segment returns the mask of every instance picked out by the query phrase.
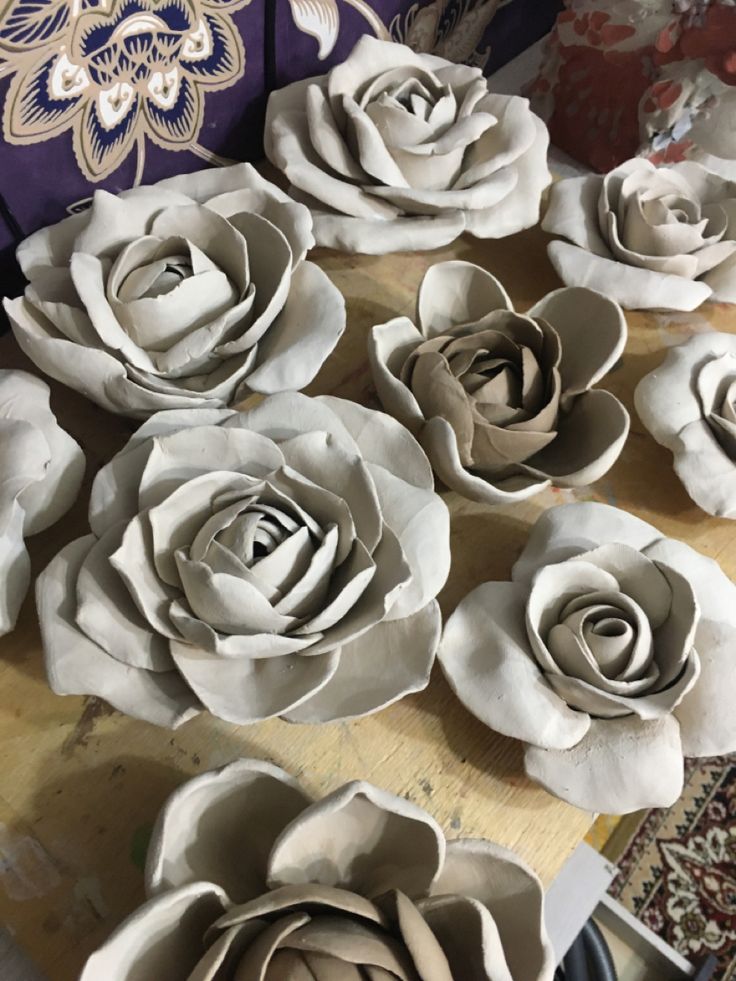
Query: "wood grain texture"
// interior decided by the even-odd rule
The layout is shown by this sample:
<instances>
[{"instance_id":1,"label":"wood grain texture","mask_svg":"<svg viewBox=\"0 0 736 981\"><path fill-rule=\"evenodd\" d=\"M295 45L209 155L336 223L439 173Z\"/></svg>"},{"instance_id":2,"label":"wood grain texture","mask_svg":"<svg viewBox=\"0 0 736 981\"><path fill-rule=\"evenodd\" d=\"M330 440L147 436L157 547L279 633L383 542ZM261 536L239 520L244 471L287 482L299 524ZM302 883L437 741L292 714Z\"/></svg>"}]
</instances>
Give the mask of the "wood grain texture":
<instances>
[{"instance_id":1,"label":"wood grain texture","mask_svg":"<svg viewBox=\"0 0 736 981\"><path fill-rule=\"evenodd\" d=\"M73 981L88 953L143 899L141 867L150 828L164 799L184 778L246 754L269 759L298 775L311 793L322 794L353 778L367 779L409 797L431 812L451 836L486 836L519 850L549 883L590 826L591 816L561 803L529 783L522 774L520 745L489 732L460 706L436 669L429 689L369 718L349 724L303 727L277 721L239 728L203 715L173 734L119 715L97 700L54 696L46 686L32 598L27 600L16 632L0 640L0 917L53 981ZM655 444L634 417L631 437L619 462L599 484L580 493L549 491L521 506L490 509L443 491L452 512L453 569L441 599L445 614L475 585L489 579L506 579L533 522L543 509L573 499L601 499L632 511L721 561L728 574L736 572L736 523L708 518L691 503L672 472L670 454ZM559 283L545 255L546 236L537 229L497 243L463 240L435 253L364 257L318 252L314 257L348 298L348 331L309 392L332 393L377 407L364 350L368 328L393 316L413 313L417 288L428 265L450 257L473 260L498 275L522 311ZM87 530L85 510L91 476L123 443L134 424L111 417L69 390L54 384L52 404L62 424L83 444L88 460L87 480L76 509L55 527L30 542L35 573L40 571L62 545ZM629 315L631 335L623 362L605 382L631 409L635 382L661 360L665 348L700 329L735 329L733 308L711 306L694 315ZM2 367L29 367L9 336L0 341Z\"/></svg>"}]
</instances>

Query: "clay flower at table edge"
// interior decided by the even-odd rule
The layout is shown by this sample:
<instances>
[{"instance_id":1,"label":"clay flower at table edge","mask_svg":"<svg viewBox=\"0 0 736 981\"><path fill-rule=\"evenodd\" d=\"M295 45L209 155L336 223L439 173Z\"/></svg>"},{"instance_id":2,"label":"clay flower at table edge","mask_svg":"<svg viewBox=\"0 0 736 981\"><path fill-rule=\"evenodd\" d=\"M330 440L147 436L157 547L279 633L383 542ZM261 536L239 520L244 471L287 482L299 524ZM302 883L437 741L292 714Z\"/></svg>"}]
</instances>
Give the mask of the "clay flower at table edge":
<instances>
[{"instance_id":1,"label":"clay flower at table edge","mask_svg":"<svg viewBox=\"0 0 736 981\"><path fill-rule=\"evenodd\" d=\"M669 350L663 364L642 378L635 391L634 403L642 422L658 442L674 454L674 468L691 498L706 512L719 517L736 518L736 336L727 333L709 332L694 335L687 341Z\"/></svg>"},{"instance_id":2,"label":"clay flower at table edge","mask_svg":"<svg viewBox=\"0 0 736 981\"><path fill-rule=\"evenodd\" d=\"M662 536L654 527L628 513L608 505L586 502L553 507L540 516L512 572L512 582L485 582L465 597L447 621L438 657L450 685L467 708L493 730L524 741L526 774L557 796L583 809L613 814L672 805L683 791L683 757L715 756L736 751L736 720L732 708L736 686L736 662L732 656L736 633L736 588L716 563L685 544Z\"/></svg>"},{"instance_id":3,"label":"clay flower at table edge","mask_svg":"<svg viewBox=\"0 0 736 981\"><path fill-rule=\"evenodd\" d=\"M170 981L199 979L323 977L349 979L366 976L404 981L464 981L466 977L513 981L552 981L555 959L544 927L542 887L536 875L511 851L483 839L446 840L438 823L417 805L365 782L352 781L315 803L292 777L271 763L243 759L185 782L167 801L155 826L147 860L145 882L148 898L88 960L79 981L129 981L157 976L163 963Z\"/></svg>"},{"instance_id":4,"label":"clay flower at table edge","mask_svg":"<svg viewBox=\"0 0 736 981\"><path fill-rule=\"evenodd\" d=\"M736 303L736 186L690 160L661 168L642 158L631 159L605 175L589 175L562 180L552 186L547 210L541 225L545 231L568 238L568 243L557 239L548 245L548 255L564 283L571 286L587 286L603 292L629 309L665 309L691 311L707 300Z\"/></svg>"},{"instance_id":5,"label":"clay flower at table edge","mask_svg":"<svg viewBox=\"0 0 736 981\"><path fill-rule=\"evenodd\" d=\"M603 476L617 460L629 431L629 416L622 404L609 392L592 388L620 358L627 336L626 320L617 304L601 294L583 288L564 288L547 295L525 314L517 314L504 288L490 273L466 261L449 261L430 266L421 285L417 303L418 328L407 316L373 327L367 345L376 389L384 408L410 429L421 443L439 477L449 487L471 499L492 505L524 500L549 486L572 487L587 485Z\"/></svg>"},{"instance_id":6,"label":"clay flower at table edge","mask_svg":"<svg viewBox=\"0 0 736 981\"><path fill-rule=\"evenodd\" d=\"M311 381L345 329L345 300L323 271L304 257L314 243L309 212L260 175L249 163L180 175L118 194L96 191L90 209L30 235L17 249L18 261L29 282L24 297L3 301L18 343L39 368L113 412L142 419L159 410L230 405L252 392L268 393L300 389Z\"/></svg>"},{"instance_id":7,"label":"clay flower at table edge","mask_svg":"<svg viewBox=\"0 0 736 981\"><path fill-rule=\"evenodd\" d=\"M406 250L431 249L450 243L465 230L480 238L502 238L538 223L541 196L551 179L547 165L548 131L523 97L492 94L481 70L414 51L404 45L363 36L345 61L325 75L298 81L270 94L264 135L266 156L290 179L290 192L311 207L317 244L348 251L377 254Z\"/></svg>"},{"instance_id":8,"label":"clay flower at table edge","mask_svg":"<svg viewBox=\"0 0 736 981\"><path fill-rule=\"evenodd\" d=\"M293 722L323 722L369 714L428 684L442 623L435 597L447 578L450 564L448 509L434 490L430 463L412 436L391 417L338 398L285 393L269 397L250 411L189 409L153 415L96 476L90 499L90 534L67 545L37 579L37 604L50 685L56 693L97 695L134 717L174 728L204 708L226 721L241 725L279 715Z\"/></svg>"},{"instance_id":9,"label":"clay flower at table edge","mask_svg":"<svg viewBox=\"0 0 736 981\"><path fill-rule=\"evenodd\" d=\"M1 369L0 374L0 636L13 629L30 581L30 560L24 544L25 537L39 533L53 524L74 504L85 472L85 459L81 448L58 424L49 404L49 388L43 381L24 371Z\"/></svg>"}]
</instances>

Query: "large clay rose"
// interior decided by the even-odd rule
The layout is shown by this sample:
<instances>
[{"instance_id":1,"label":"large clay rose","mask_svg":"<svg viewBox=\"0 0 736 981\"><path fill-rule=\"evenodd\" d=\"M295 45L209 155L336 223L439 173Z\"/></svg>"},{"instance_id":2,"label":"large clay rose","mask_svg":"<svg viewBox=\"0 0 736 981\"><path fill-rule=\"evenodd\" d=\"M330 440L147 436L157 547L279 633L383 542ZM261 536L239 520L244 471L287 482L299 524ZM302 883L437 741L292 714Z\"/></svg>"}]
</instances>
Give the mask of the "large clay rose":
<instances>
[{"instance_id":1,"label":"large clay rose","mask_svg":"<svg viewBox=\"0 0 736 981\"><path fill-rule=\"evenodd\" d=\"M161 725L176 726L204 707L225 720L242 724L282 714L291 721L318 722L367 714L426 686L439 638L441 613L434 598L444 583L450 566L448 509L433 490L430 464L412 436L390 417L337 398L283 394L270 397L251 411L197 410L163 412L151 417L97 476L90 496L90 534L67 545L38 579L37 600L50 684L59 694L98 694L122 711Z\"/></svg>"},{"instance_id":2,"label":"large clay rose","mask_svg":"<svg viewBox=\"0 0 736 981\"><path fill-rule=\"evenodd\" d=\"M542 192L550 182L546 159L549 138L545 125L530 111L527 99L491 93L480 69L452 63L440 57L418 53L405 46L364 36L346 60L325 75L297 82L270 94L265 133L266 154L291 182L293 194L312 208L316 241L321 245L357 252L378 254L403 250L432 249L451 242L465 230L481 238L501 238L537 223Z\"/></svg>"},{"instance_id":3,"label":"large clay rose","mask_svg":"<svg viewBox=\"0 0 736 981\"><path fill-rule=\"evenodd\" d=\"M30 562L23 538L42 531L57 521L72 505L80 488L85 468L85 458L79 446L58 424L49 406L49 388L43 381L25 372L12 370L0 370L0 635L13 629L30 581Z\"/></svg>"},{"instance_id":4,"label":"large clay rose","mask_svg":"<svg viewBox=\"0 0 736 981\"><path fill-rule=\"evenodd\" d=\"M384 407L417 435L440 478L453 489L473 500L493 504L523 500L551 485L566 487L583 486L600 478L614 464L628 435L629 417L621 403L606 390L590 390L618 360L625 345L628 328L618 304L589 289L562 289L545 297L526 314L517 314L501 284L482 268L457 260L431 266L418 293L417 327L405 316L373 328L368 347L376 388Z\"/></svg>"},{"instance_id":5,"label":"large clay rose","mask_svg":"<svg viewBox=\"0 0 736 981\"><path fill-rule=\"evenodd\" d=\"M446 840L439 825L420 807L365 782L352 782L314 803L294 779L273 764L243 759L187 782L167 801L154 830L146 868L147 903L131 916L88 961L79 981L196 981L307 981L361 981L552 981L555 960L544 929L542 888L536 875L511 851L482 839Z\"/></svg>"},{"instance_id":6,"label":"large clay rose","mask_svg":"<svg viewBox=\"0 0 736 981\"><path fill-rule=\"evenodd\" d=\"M525 761L528 774L556 795L580 807L609 814L672 805L683 789L683 757L712 756L736 751L736 715L733 710L736 693L736 589L717 564L681 542L663 537L654 527L625 512L601 503L577 503L553 508L542 514L513 570L511 582L487 582L465 597L448 621L438 654L449 682L468 709L492 729L527 742Z\"/></svg>"},{"instance_id":7,"label":"large clay rose","mask_svg":"<svg viewBox=\"0 0 736 981\"><path fill-rule=\"evenodd\" d=\"M670 167L658 167L638 157L624 163L605 176L591 175L561 181L551 189L550 204L541 226L547 231L568 238L572 244L555 240L548 245L549 257L565 284L591 287L609 295L626 308L692 310L708 299L736 303L736 185L712 174L695 162L683 162Z\"/></svg>"},{"instance_id":8,"label":"large clay rose","mask_svg":"<svg viewBox=\"0 0 736 981\"><path fill-rule=\"evenodd\" d=\"M670 350L661 366L643 378L635 392L635 405L642 422L658 441L674 453L674 468L692 499L706 512L721 517L736 518L736 336L726 333L710 332L694 335L685 343Z\"/></svg>"},{"instance_id":9,"label":"large clay rose","mask_svg":"<svg viewBox=\"0 0 736 981\"><path fill-rule=\"evenodd\" d=\"M323 272L303 257L313 243L310 214L246 164L176 177L115 195L97 190L90 210L35 233L18 247L18 259L29 282L25 297L4 302L20 346L43 371L83 393L110 411L143 419L158 410L232 405L251 391L265 393L299 389L311 381L345 328L344 300Z\"/></svg>"}]
</instances>

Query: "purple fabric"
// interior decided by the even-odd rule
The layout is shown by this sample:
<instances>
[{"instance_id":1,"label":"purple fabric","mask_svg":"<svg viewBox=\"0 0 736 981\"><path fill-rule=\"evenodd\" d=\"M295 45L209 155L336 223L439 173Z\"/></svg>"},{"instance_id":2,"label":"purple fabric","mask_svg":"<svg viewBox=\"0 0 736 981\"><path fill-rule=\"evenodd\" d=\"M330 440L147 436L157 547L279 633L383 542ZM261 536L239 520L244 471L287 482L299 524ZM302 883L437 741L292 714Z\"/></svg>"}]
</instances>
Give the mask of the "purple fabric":
<instances>
[{"instance_id":1,"label":"purple fabric","mask_svg":"<svg viewBox=\"0 0 736 981\"><path fill-rule=\"evenodd\" d=\"M195 142L206 151L231 159L256 159L261 155L263 118L268 90L304 77L323 73L348 54L358 37L387 25L386 36L455 60L495 70L548 30L560 5L559 0L513 0L490 17L495 0L433 0L422 4L399 0L364 0L332 0L319 0L337 19L334 43L326 57L319 59L319 41L294 23L300 0L207 0L112 0L101 14L96 0L75 0L61 5L57 0L14 0L0 17L0 105L4 106L4 134L16 126L24 145L0 138L0 284L3 293L12 293L20 286L12 254L18 240L40 227L60 220L100 187L115 193L140 181L147 184L177 173L194 171L206 165L203 155L172 147L187 124L187 111L196 104L201 122ZM103 90L110 94L107 127L98 118L98 101L89 94ZM235 68L238 34L245 49L245 66L239 78ZM147 85L172 94L176 104L169 108L165 95L149 99ZM77 52L75 65L60 64L60 51ZM163 60L173 73L170 79L154 75ZM120 137L119 155L104 156ZM127 79L136 81L128 88L109 88ZM71 7L81 10L79 19L71 23ZM269 63L269 38L274 62Z\"/></svg>"}]
</instances>

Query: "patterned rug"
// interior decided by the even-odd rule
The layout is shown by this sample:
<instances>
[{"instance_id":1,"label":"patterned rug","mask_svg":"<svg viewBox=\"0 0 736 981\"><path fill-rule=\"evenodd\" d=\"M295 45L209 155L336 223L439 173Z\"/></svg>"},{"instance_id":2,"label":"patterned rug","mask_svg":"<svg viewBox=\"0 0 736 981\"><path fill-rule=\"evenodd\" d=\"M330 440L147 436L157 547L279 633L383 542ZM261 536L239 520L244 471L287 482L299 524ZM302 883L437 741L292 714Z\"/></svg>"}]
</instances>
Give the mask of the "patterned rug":
<instances>
[{"instance_id":1,"label":"patterned rug","mask_svg":"<svg viewBox=\"0 0 736 981\"><path fill-rule=\"evenodd\" d=\"M715 977L721 981L736 979L736 756L686 761L686 781L684 795L672 809L647 811L622 819L603 850L607 857L618 865L620 871L609 892L648 927L686 957L698 963L713 952L720 961Z\"/></svg>"}]
</instances>

